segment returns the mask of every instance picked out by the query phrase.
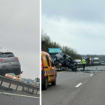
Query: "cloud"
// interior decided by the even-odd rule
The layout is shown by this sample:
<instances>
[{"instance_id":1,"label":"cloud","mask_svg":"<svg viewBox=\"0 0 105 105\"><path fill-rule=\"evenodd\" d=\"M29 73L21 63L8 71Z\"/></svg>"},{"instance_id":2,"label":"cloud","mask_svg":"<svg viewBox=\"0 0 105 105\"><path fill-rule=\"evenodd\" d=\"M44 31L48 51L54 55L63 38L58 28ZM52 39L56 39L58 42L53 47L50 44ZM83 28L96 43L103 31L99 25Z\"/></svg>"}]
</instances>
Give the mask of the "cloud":
<instances>
[{"instance_id":1,"label":"cloud","mask_svg":"<svg viewBox=\"0 0 105 105\"><path fill-rule=\"evenodd\" d=\"M105 22L105 15L104 11L105 9L105 5L104 7L105 1L103 0L94 0L96 1L92 0L65 0L67 1L63 0L62 1L60 0L55 1L57 0L50 1L48 0L42 0L42 12L43 16L44 14L50 17L55 16L55 17L59 16L65 18L75 20L86 21L90 22L89 21L93 23L97 21L98 22Z\"/></svg>"},{"instance_id":2,"label":"cloud","mask_svg":"<svg viewBox=\"0 0 105 105\"><path fill-rule=\"evenodd\" d=\"M93 23L89 22L85 21L86 22L82 21L74 21L71 19L72 20L65 18L61 17L57 17L57 19L53 16L54 17L49 17L45 15L42 15L42 28L44 31L45 32L50 36L53 41L55 41L63 46L64 46L64 45L72 48L77 50L78 53L83 54L104 54L105 50L101 47L99 46L103 46L104 41L105 39L105 35L104 37L105 29L104 31L105 27L104 24L98 23L99 22Z\"/></svg>"},{"instance_id":3,"label":"cloud","mask_svg":"<svg viewBox=\"0 0 105 105\"><path fill-rule=\"evenodd\" d=\"M30 78L35 78L35 76L39 75L40 71L39 68L40 46L40 37L39 33L40 28L39 17L39 0L16 0L18 1L10 0L0 0L0 47L3 49L0 49L2 51L9 51L14 53L19 59L22 67L22 71L24 71L23 76L23 77Z\"/></svg>"},{"instance_id":4,"label":"cloud","mask_svg":"<svg viewBox=\"0 0 105 105\"><path fill-rule=\"evenodd\" d=\"M19 51L21 52L17 51L13 51L16 57L17 56L18 57L21 65L21 69L23 72L22 77L28 78L35 79L35 77L39 75L40 69L40 64L39 61L40 63L39 56L41 55L35 52L29 51L31 52L25 52Z\"/></svg>"}]
</instances>

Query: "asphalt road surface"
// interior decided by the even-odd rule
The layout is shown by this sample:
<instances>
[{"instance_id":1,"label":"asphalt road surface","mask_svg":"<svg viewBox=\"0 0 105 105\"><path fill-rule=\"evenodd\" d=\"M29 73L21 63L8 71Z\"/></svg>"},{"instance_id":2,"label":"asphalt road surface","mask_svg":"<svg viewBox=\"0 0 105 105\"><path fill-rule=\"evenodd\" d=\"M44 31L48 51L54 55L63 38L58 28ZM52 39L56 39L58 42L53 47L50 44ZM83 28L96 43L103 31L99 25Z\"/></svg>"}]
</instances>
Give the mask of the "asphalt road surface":
<instances>
[{"instance_id":1,"label":"asphalt road surface","mask_svg":"<svg viewBox=\"0 0 105 105\"><path fill-rule=\"evenodd\" d=\"M20 96L15 95L11 94L13 95L2 93L0 93L0 105L39 105L39 98L35 98L34 96L34 98L30 97Z\"/></svg>"},{"instance_id":2,"label":"asphalt road surface","mask_svg":"<svg viewBox=\"0 0 105 105\"><path fill-rule=\"evenodd\" d=\"M18 87L18 90L17 91L13 90L16 89L16 86L12 84L10 88L8 88L9 84L5 82L4 81L1 87L0 85L0 105L40 105L40 101L39 103L40 99L39 97L40 97L39 93L37 94L32 94L28 92L23 91L22 93L21 89L22 91L22 87Z\"/></svg>"},{"instance_id":3,"label":"asphalt road surface","mask_svg":"<svg viewBox=\"0 0 105 105\"><path fill-rule=\"evenodd\" d=\"M86 72L76 72L78 73L68 71L64 71L58 72L57 77L57 85L55 86L51 86L49 83L48 90L43 90L42 93L42 105L105 105L105 70L105 66L98 66L96 67L86 67Z\"/></svg>"}]
</instances>

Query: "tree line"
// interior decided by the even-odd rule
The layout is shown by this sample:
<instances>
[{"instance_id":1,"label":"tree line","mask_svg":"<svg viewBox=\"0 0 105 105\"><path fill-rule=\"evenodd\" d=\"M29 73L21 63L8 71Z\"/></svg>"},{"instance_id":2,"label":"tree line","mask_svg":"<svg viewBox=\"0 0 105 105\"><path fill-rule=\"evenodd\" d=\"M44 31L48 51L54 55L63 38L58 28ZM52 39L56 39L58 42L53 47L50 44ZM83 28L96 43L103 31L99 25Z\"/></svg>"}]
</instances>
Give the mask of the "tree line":
<instances>
[{"instance_id":1,"label":"tree line","mask_svg":"<svg viewBox=\"0 0 105 105\"><path fill-rule=\"evenodd\" d=\"M73 49L67 46L62 46L56 42L51 41L51 39L46 33L42 32L41 35L42 42L41 40L42 46L42 51L44 51L48 52L48 48L61 48L62 52L63 53L64 53L70 56L71 58L76 59L81 59L81 55L77 53L78 52ZM44 38L44 42L43 40Z\"/></svg>"}]
</instances>

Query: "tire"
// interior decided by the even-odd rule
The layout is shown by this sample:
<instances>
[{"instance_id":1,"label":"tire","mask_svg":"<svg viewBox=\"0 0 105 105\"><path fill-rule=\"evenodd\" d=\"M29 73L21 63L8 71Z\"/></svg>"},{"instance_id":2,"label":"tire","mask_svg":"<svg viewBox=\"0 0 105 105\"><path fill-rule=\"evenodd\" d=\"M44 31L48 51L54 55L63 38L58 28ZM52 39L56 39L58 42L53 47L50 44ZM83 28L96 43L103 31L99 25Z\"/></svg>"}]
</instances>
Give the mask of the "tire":
<instances>
[{"instance_id":1,"label":"tire","mask_svg":"<svg viewBox=\"0 0 105 105\"><path fill-rule=\"evenodd\" d=\"M48 86L47 79L45 79L45 83L43 85L43 89L46 90L47 90Z\"/></svg>"},{"instance_id":2,"label":"tire","mask_svg":"<svg viewBox=\"0 0 105 105\"><path fill-rule=\"evenodd\" d=\"M53 86L57 85L56 84L56 77L55 79L52 83Z\"/></svg>"}]
</instances>

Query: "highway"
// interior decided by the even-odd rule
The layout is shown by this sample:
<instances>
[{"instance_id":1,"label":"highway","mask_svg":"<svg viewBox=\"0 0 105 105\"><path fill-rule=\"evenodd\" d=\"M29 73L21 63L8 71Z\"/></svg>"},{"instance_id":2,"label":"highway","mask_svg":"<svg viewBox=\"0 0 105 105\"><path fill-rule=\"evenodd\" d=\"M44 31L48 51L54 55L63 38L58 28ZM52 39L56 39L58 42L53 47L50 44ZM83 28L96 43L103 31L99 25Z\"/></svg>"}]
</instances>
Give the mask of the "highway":
<instances>
[{"instance_id":1,"label":"highway","mask_svg":"<svg viewBox=\"0 0 105 105\"><path fill-rule=\"evenodd\" d=\"M38 91L38 94L32 94L29 92L27 92L23 91L22 93L22 88L20 85L17 90L18 91L15 91L16 87L17 86L12 84L10 88L8 88L9 84L10 83L3 82L2 86L0 86L0 105L40 105L39 100L40 102L40 97L39 99L40 95ZM31 89L30 91L32 91Z\"/></svg>"},{"instance_id":2,"label":"highway","mask_svg":"<svg viewBox=\"0 0 105 105\"><path fill-rule=\"evenodd\" d=\"M86 67L86 72L84 72L80 71L75 73L76 72L66 71L62 71L57 73L57 85L52 87L50 83L47 90L42 90L42 105L105 105L105 70L105 66L96 66L94 67ZM82 68L78 69L81 70L81 69ZM92 71L89 71L90 70Z\"/></svg>"}]
</instances>

